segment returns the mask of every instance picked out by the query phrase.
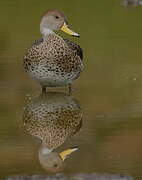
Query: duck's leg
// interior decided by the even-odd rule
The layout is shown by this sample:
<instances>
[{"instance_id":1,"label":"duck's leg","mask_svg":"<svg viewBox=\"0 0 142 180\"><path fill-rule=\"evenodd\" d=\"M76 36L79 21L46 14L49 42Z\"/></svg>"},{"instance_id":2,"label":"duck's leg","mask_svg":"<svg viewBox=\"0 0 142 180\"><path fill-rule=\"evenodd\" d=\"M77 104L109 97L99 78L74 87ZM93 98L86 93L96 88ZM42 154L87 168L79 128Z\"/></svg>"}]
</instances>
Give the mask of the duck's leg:
<instances>
[{"instance_id":1,"label":"duck's leg","mask_svg":"<svg viewBox=\"0 0 142 180\"><path fill-rule=\"evenodd\" d=\"M47 87L43 85L42 88L42 93L45 93L46 91L46 89Z\"/></svg>"},{"instance_id":2,"label":"duck's leg","mask_svg":"<svg viewBox=\"0 0 142 180\"><path fill-rule=\"evenodd\" d=\"M68 85L69 95L71 95L75 89L73 87L71 83Z\"/></svg>"}]
</instances>

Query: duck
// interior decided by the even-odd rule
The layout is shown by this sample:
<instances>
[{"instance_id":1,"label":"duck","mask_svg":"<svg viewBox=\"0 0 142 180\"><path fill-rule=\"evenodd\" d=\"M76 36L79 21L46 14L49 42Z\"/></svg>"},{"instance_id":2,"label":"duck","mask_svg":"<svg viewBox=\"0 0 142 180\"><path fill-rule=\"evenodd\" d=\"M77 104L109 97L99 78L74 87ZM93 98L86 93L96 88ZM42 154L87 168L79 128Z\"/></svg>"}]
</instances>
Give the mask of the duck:
<instances>
[{"instance_id":1,"label":"duck","mask_svg":"<svg viewBox=\"0 0 142 180\"><path fill-rule=\"evenodd\" d=\"M55 31L60 30L70 35L75 37L79 37L79 34L73 31L69 28L67 19L65 15L60 10L52 9L54 10L49 10L44 13L41 18L40 23L40 32L42 37L34 42L31 47L27 49L23 59L23 66L25 71L29 76L40 84L42 88L42 92L46 92L48 87L69 87L69 92L72 91L72 85L74 81L79 77L81 72L82 72L84 67L83 62L83 51L81 47L77 44L68 39L66 39L58 35Z\"/></svg>"},{"instance_id":2,"label":"duck","mask_svg":"<svg viewBox=\"0 0 142 180\"><path fill-rule=\"evenodd\" d=\"M41 165L47 172L54 173L61 172L65 167L65 160L74 152L78 150L78 147L73 145L72 147L67 148L57 153L56 149L63 145L66 141L71 139L73 136L79 132L82 126L82 110L80 105L78 101L72 97L67 94L60 92L45 92L47 93L42 93L37 97L34 98L25 106L23 114L23 124L26 132L40 141L40 146L38 155L39 161Z\"/></svg>"}]
</instances>

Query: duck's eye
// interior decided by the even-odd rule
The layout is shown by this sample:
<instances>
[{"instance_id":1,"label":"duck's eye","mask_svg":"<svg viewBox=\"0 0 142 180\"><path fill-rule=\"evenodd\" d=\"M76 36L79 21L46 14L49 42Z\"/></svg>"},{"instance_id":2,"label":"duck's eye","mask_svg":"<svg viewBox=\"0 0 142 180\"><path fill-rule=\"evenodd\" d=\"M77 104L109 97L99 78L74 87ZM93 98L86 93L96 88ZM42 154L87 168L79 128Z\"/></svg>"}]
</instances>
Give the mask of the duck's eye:
<instances>
[{"instance_id":1,"label":"duck's eye","mask_svg":"<svg viewBox=\"0 0 142 180\"><path fill-rule=\"evenodd\" d=\"M59 19L59 16L55 16L56 19Z\"/></svg>"},{"instance_id":2,"label":"duck's eye","mask_svg":"<svg viewBox=\"0 0 142 180\"><path fill-rule=\"evenodd\" d=\"M59 165L55 164L54 163L54 167L57 167Z\"/></svg>"}]
</instances>

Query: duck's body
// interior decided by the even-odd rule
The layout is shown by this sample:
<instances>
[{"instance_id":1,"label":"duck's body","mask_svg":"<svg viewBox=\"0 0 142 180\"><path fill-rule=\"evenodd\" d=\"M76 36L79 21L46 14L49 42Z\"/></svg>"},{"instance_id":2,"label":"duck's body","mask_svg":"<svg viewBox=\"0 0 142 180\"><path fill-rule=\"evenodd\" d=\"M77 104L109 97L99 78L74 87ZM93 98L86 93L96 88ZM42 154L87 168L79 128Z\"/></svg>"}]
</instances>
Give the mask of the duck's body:
<instances>
[{"instance_id":1,"label":"duck's body","mask_svg":"<svg viewBox=\"0 0 142 180\"><path fill-rule=\"evenodd\" d=\"M79 36L78 34L70 30L67 25L66 18L62 13L56 10L51 10L46 13L45 13L42 18L40 24L40 29L42 36L42 38L32 45L32 47L28 49L26 54L24 57L24 68L27 73L34 79L40 83L43 89L47 87L70 86L75 79L77 79L83 69L82 54L82 49L76 44L70 41L71 40L64 39L52 31L60 29L69 34L75 36Z\"/></svg>"},{"instance_id":2,"label":"duck's body","mask_svg":"<svg viewBox=\"0 0 142 180\"><path fill-rule=\"evenodd\" d=\"M24 68L27 73L34 79L40 83L42 87L45 86L50 87L65 86L70 85L73 81L73 80L77 79L83 69L82 55L82 51L80 47L76 44L59 36L54 33L55 34L50 34L45 40L41 39L32 45L32 46L27 52L24 58Z\"/></svg>"}]
</instances>

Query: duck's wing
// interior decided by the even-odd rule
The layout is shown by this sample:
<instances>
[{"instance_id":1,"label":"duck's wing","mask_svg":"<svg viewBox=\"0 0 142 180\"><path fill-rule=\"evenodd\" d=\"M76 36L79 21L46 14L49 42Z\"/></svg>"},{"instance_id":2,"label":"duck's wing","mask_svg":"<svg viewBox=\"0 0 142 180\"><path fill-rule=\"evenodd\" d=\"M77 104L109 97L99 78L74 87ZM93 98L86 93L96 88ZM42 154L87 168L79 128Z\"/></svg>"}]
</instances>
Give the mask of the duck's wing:
<instances>
[{"instance_id":1,"label":"duck's wing","mask_svg":"<svg viewBox=\"0 0 142 180\"><path fill-rule=\"evenodd\" d=\"M73 42L67 39L64 39L64 40L67 44L69 47L70 48L74 51L76 51L77 55L83 60L83 51L81 47Z\"/></svg>"}]
</instances>

